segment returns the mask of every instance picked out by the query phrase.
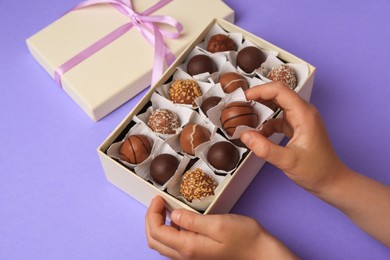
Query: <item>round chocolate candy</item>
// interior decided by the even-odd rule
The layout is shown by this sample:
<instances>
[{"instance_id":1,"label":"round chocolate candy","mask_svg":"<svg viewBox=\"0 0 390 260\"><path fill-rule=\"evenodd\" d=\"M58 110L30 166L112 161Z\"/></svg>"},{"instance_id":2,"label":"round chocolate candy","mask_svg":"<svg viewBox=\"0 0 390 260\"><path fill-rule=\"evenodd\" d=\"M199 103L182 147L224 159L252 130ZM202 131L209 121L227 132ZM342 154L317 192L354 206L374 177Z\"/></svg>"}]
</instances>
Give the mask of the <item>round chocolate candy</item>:
<instances>
[{"instance_id":1,"label":"round chocolate candy","mask_svg":"<svg viewBox=\"0 0 390 260\"><path fill-rule=\"evenodd\" d=\"M267 76L270 80L283 83L291 89L294 89L297 85L297 81L296 74L293 68L284 64L278 66L271 69Z\"/></svg>"},{"instance_id":2,"label":"round chocolate candy","mask_svg":"<svg viewBox=\"0 0 390 260\"><path fill-rule=\"evenodd\" d=\"M126 138L126 139L122 144L119 151L119 155L121 160L126 161L132 164L139 164L143 162L150 154L152 147L150 143L148 138L144 135L131 135Z\"/></svg>"},{"instance_id":3,"label":"round chocolate candy","mask_svg":"<svg viewBox=\"0 0 390 260\"><path fill-rule=\"evenodd\" d=\"M257 114L252 104L248 102L238 101L227 104L223 109L221 115L221 120L222 128L231 136L239 125L244 125L255 128L259 123L259 119Z\"/></svg>"},{"instance_id":4,"label":"round chocolate candy","mask_svg":"<svg viewBox=\"0 0 390 260\"><path fill-rule=\"evenodd\" d=\"M187 71L191 76L201 74L207 72L211 74L217 71L216 66L214 62L210 57L206 55L200 54L201 55L196 55L192 57L189 61L187 65Z\"/></svg>"},{"instance_id":5,"label":"round chocolate candy","mask_svg":"<svg viewBox=\"0 0 390 260\"><path fill-rule=\"evenodd\" d=\"M237 50L237 46L236 44L229 36L221 34L215 34L217 35L213 35L209 40L207 45L207 49L208 51L213 53L218 52L231 51L235 51Z\"/></svg>"},{"instance_id":6,"label":"round chocolate candy","mask_svg":"<svg viewBox=\"0 0 390 260\"><path fill-rule=\"evenodd\" d=\"M174 156L170 154L160 154L153 159L150 166L150 172L151 176L155 182L161 185L163 185L173 176L177 169L179 165L179 160Z\"/></svg>"},{"instance_id":7,"label":"round chocolate candy","mask_svg":"<svg viewBox=\"0 0 390 260\"><path fill-rule=\"evenodd\" d=\"M174 134L176 133L176 129L180 127L180 121L177 115L173 112L167 109L159 108L154 111L150 116L147 123L150 128L151 128L153 132L164 134Z\"/></svg>"},{"instance_id":8,"label":"round chocolate candy","mask_svg":"<svg viewBox=\"0 0 390 260\"><path fill-rule=\"evenodd\" d=\"M214 143L209 149L207 155L207 159L210 164L215 168L219 170L229 171L233 170L236 166L239 160L240 155L238 150L235 146L230 143L225 141L221 141L221 142Z\"/></svg>"},{"instance_id":9,"label":"round chocolate candy","mask_svg":"<svg viewBox=\"0 0 390 260\"><path fill-rule=\"evenodd\" d=\"M230 93L234 91L239 88L242 88L245 92L249 87L249 85L246 79L241 75L235 72L230 72L223 74L220 78L220 83L222 88L225 93Z\"/></svg>"},{"instance_id":10,"label":"round chocolate candy","mask_svg":"<svg viewBox=\"0 0 390 260\"><path fill-rule=\"evenodd\" d=\"M199 145L210 140L211 135L208 129L200 125L196 124L187 124L183 129L180 134L179 141L180 145L184 152L188 154L193 155L195 154L195 148Z\"/></svg>"},{"instance_id":11,"label":"round chocolate candy","mask_svg":"<svg viewBox=\"0 0 390 260\"><path fill-rule=\"evenodd\" d=\"M200 107L203 112L203 113L207 115L207 111L218 104L222 98L217 96L212 96L206 99L202 102L201 107Z\"/></svg>"},{"instance_id":12,"label":"round chocolate candy","mask_svg":"<svg viewBox=\"0 0 390 260\"><path fill-rule=\"evenodd\" d=\"M202 95L202 92L199 86L196 81L188 79L186 80L176 80L171 83L169 90L169 94L170 98L174 103L195 105L195 104L194 100L198 97Z\"/></svg>"},{"instance_id":13,"label":"round chocolate candy","mask_svg":"<svg viewBox=\"0 0 390 260\"><path fill-rule=\"evenodd\" d=\"M241 69L247 73L252 73L254 70L259 68L266 59L266 57L262 51L258 48L253 46L248 46L239 51L236 62L237 62L237 64Z\"/></svg>"},{"instance_id":14,"label":"round chocolate candy","mask_svg":"<svg viewBox=\"0 0 390 260\"><path fill-rule=\"evenodd\" d=\"M201 169L197 168L192 171L188 171L183 175L181 184L180 185L180 192L187 201L191 202L196 199L200 200L209 196L214 195L214 192L217 185L214 179L208 175L204 173Z\"/></svg>"}]
</instances>

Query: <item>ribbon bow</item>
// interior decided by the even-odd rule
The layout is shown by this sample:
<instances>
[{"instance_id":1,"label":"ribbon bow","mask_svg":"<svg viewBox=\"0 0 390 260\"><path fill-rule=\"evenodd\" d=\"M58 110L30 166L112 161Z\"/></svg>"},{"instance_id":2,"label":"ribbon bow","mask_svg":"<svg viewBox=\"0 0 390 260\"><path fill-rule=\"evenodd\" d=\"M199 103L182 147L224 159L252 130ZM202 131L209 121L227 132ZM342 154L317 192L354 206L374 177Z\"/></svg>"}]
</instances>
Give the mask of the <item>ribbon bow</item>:
<instances>
[{"instance_id":1,"label":"ribbon bow","mask_svg":"<svg viewBox=\"0 0 390 260\"><path fill-rule=\"evenodd\" d=\"M173 18L168 16L149 15L173 0L161 0L145 11L140 14L134 11L131 0L126 2L118 0L88 0L83 2L82 2L68 12L95 5L110 4L123 14L130 18L130 22L122 25L85 49L71 58L55 70L54 75L55 80L61 87L61 76L66 72L101 49L115 40L128 31L133 27L136 27L147 41L154 47L154 63L151 84L153 85L162 75L164 68L164 61L166 61L168 65L174 61L175 57L164 42L163 37L172 38L178 38L183 29L183 26ZM167 30L162 29L156 24L165 24L170 26L177 30L172 32Z\"/></svg>"}]
</instances>

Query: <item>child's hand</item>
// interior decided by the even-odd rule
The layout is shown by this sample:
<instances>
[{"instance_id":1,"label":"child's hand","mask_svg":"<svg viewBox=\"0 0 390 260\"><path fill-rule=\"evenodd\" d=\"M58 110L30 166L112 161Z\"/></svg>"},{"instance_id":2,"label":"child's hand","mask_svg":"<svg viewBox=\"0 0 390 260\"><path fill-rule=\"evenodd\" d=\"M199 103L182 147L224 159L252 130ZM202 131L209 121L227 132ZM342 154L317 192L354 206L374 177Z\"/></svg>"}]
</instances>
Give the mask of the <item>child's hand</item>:
<instances>
[{"instance_id":1,"label":"child's hand","mask_svg":"<svg viewBox=\"0 0 390 260\"><path fill-rule=\"evenodd\" d=\"M296 257L286 247L267 232L253 219L242 216L229 214L223 215L202 215L182 209L173 211L171 215L174 226L178 226L181 228L165 225L165 215L164 202L162 198L158 196L153 199L146 215L145 226L146 224L146 233L149 247L157 251L162 255L166 256L173 259L275 259L293 259Z\"/></svg>"},{"instance_id":2,"label":"child's hand","mask_svg":"<svg viewBox=\"0 0 390 260\"><path fill-rule=\"evenodd\" d=\"M342 172L345 167L335 153L328 138L324 125L318 112L315 107L308 103L292 90L280 83L272 82L263 85L251 88L245 92L248 100L271 100L283 109L284 114L283 118L273 119L266 122L260 133L253 131L244 132L241 136L241 140L258 156L273 164L277 167L284 171L287 176L303 188L315 193L319 192L332 182L337 180L338 175ZM274 144L266 138L276 132L283 133L291 139L285 147Z\"/></svg>"}]
</instances>

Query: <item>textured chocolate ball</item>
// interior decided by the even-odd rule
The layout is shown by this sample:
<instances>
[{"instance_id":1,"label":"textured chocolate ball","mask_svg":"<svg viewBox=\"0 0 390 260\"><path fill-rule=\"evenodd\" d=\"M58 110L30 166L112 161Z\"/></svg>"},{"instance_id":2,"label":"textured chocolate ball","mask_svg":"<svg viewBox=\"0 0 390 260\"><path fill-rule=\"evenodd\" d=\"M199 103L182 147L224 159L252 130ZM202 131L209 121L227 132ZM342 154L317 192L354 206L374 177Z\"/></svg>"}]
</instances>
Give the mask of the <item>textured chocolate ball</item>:
<instances>
[{"instance_id":1,"label":"textured chocolate ball","mask_svg":"<svg viewBox=\"0 0 390 260\"><path fill-rule=\"evenodd\" d=\"M205 142L210 140L211 135L208 129L200 125L196 124L187 124L183 129L181 133L180 134L179 141L180 145L184 152L188 154L193 155L195 154L195 148L199 145Z\"/></svg>"},{"instance_id":2,"label":"textured chocolate ball","mask_svg":"<svg viewBox=\"0 0 390 260\"><path fill-rule=\"evenodd\" d=\"M278 66L271 69L267 76L270 80L278 82L282 82L291 89L294 89L297 85L297 79L296 74L293 68L284 64Z\"/></svg>"},{"instance_id":3,"label":"textured chocolate ball","mask_svg":"<svg viewBox=\"0 0 390 260\"><path fill-rule=\"evenodd\" d=\"M213 73L217 70L216 66L214 62L210 57L206 55L200 54L201 55L196 55L192 57L189 61L187 65L187 71L191 76L201 74L207 72L211 74Z\"/></svg>"},{"instance_id":4,"label":"textured chocolate ball","mask_svg":"<svg viewBox=\"0 0 390 260\"><path fill-rule=\"evenodd\" d=\"M258 48L253 46L248 46L239 51L238 55L237 56L237 64L241 69L247 73L252 73L254 70L259 68L266 59L266 57L262 51Z\"/></svg>"},{"instance_id":5,"label":"textured chocolate ball","mask_svg":"<svg viewBox=\"0 0 390 260\"><path fill-rule=\"evenodd\" d=\"M206 99L202 102L201 107L200 107L203 112L203 113L207 115L207 111L218 104L221 100L223 98L216 96L212 96Z\"/></svg>"},{"instance_id":6,"label":"textured chocolate ball","mask_svg":"<svg viewBox=\"0 0 390 260\"><path fill-rule=\"evenodd\" d=\"M173 112L167 109L165 109L159 108L154 111L148 119L147 125L151 128L153 132L164 134L174 134L176 133L176 129L180 127L180 121L177 115Z\"/></svg>"},{"instance_id":7,"label":"textured chocolate ball","mask_svg":"<svg viewBox=\"0 0 390 260\"><path fill-rule=\"evenodd\" d=\"M242 88L245 92L249 87L249 85L247 81L244 76L235 72L230 72L223 74L220 78L220 83L222 88L225 93L230 93L234 91L239 88Z\"/></svg>"},{"instance_id":8,"label":"textured chocolate ball","mask_svg":"<svg viewBox=\"0 0 390 260\"><path fill-rule=\"evenodd\" d=\"M221 115L221 120L222 128L231 136L239 125L244 125L256 128L259 123L259 119L257 114L254 108L251 103L247 102L240 101L236 101L228 104L223 108Z\"/></svg>"},{"instance_id":9,"label":"textured chocolate ball","mask_svg":"<svg viewBox=\"0 0 390 260\"><path fill-rule=\"evenodd\" d=\"M144 135L131 135L126 138L126 139L122 144L119 151L119 155L121 160L126 161L132 164L138 164L142 163L145 159L149 157L152 147L150 143L148 138Z\"/></svg>"},{"instance_id":10,"label":"textured chocolate ball","mask_svg":"<svg viewBox=\"0 0 390 260\"><path fill-rule=\"evenodd\" d=\"M229 36L221 34L216 34L218 35L213 35L209 40L207 45L207 49L208 51L213 53L218 52L231 51L235 51L237 50L237 46L236 44Z\"/></svg>"},{"instance_id":11,"label":"textured chocolate ball","mask_svg":"<svg viewBox=\"0 0 390 260\"><path fill-rule=\"evenodd\" d=\"M202 95L202 92L197 82L193 80L187 79L189 80L176 80L171 83L169 90L169 94L170 98L174 103L195 105L195 104L194 100L198 97Z\"/></svg>"},{"instance_id":12,"label":"textured chocolate ball","mask_svg":"<svg viewBox=\"0 0 390 260\"><path fill-rule=\"evenodd\" d=\"M151 176L155 182L161 185L163 185L173 176L177 169L179 165L179 160L174 156L170 154L160 154L153 159L150 166L150 172Z\"/></svg>"},{"instance_id":13,"label":"textured chocolate ball","mask_svg":"<svg viewBox=\"0 0 390 260\"><path fill-rule=\"evenodd\" d=\"M205 174L201 169L197 168L193 171L188 171L183 175L182 180L180 187L180 192L187 201L191 202L196 199L200 200L209 196L214 195L214 192L217 185L214 179L210 175Z\"/></svg>"},{"instance_id":14,"label":"textured chocolate ball","mask_svg":"<svg viewBox=\"0 0 390 260\"><path fill-rule=\"evenodd\" d=\"M235 146L230 143L225 141L221 141L221 142L214 143L209 149L207 155L207 159L210 164L215 168L219 170L229 171L233 170L236 166L239 160L240 155L238 150Z\"/></svg>"}]
</instances>

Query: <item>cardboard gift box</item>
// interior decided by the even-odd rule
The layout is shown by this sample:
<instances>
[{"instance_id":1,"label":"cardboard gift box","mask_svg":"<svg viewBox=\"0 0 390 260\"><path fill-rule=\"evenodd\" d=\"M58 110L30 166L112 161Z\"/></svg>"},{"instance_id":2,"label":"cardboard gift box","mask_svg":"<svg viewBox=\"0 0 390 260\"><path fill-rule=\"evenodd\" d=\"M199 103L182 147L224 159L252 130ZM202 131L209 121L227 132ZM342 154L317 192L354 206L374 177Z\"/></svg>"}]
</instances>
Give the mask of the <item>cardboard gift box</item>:
<instances>
[{"instance_id":1,"label":"cardboard gift box","mask_svg":"<svg viewBox=\"0 0 390 260\"><path fill-rule=\"evenodd\" d=\"M86 58L63 74L60 79L62 88L85 112L91 118L96 121L102 118L126 102L141 91L150 85L154 59L153 55L154 49L135 26L92 55ZM76 55L125 24L131 22L143 24L137 16L160 2L155 0L134 0L132 6L137 15L131 17L124 15L121 10L115 8L113 2L119 2L119 0L109 0L107 4L93 5L70 11L60 18L26 40L30 52L46 71L55 79L55 72ZM165 5L157 7L147 17L168 16L178 21L183 27L183 31L177 39L164 38L164 43L174 55L180 54L214 17L222 18L234 22L234 11L220 0L175 0L171 1L167 0ZM173 30L167 26L156 23L157 28ZM133 10L127 11L132 14Z\"/></svg>"},{"instance_id":2,"label":"cardboard gift box","mask_svg":"<svg viewBox=\"0 0 390 260\"><path fill-rule=\"evenodd\" d=\"M232 33L241 33L246 40L251 42L262 49L277 53L277 58L286 63L295 64L303 64L307 69L307 75L300 79L300 83L294 90L306 100L310 99L316 68L290 53L230 23L220 19L216 19L208 25L177 59L164 74L161 79L157 82L111 134L107 138L97 149L107 180L146 206L148 206L152 198L157 195L162 196L165 200L167 209L185 208L205 214L224 213L229 212L264 164L265 161L255 156L255 154L249 151L233 172L226 175L224 181L219 184L219 189L212 201L204 210L197 210L190 206L186 203L170 194L165 190L157 187L153 183L142 178L131 169L119 161L109 156L107 152L112 144L123 139L132 127L134 127L134 118L141 113L144 113L150 104L152 99L156 96L156 89L171 80L178 67L185 62L194 48L202 43L212 27L217 25L227 32ZM275 134L269 138L276 143L280 143L284 136L283 134ZM282 111L277 111L271 117L282 117Z\"/></svg>"}]
</instances>

